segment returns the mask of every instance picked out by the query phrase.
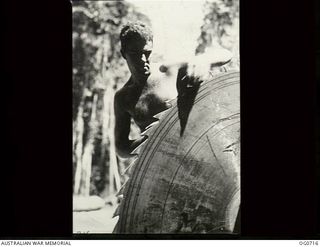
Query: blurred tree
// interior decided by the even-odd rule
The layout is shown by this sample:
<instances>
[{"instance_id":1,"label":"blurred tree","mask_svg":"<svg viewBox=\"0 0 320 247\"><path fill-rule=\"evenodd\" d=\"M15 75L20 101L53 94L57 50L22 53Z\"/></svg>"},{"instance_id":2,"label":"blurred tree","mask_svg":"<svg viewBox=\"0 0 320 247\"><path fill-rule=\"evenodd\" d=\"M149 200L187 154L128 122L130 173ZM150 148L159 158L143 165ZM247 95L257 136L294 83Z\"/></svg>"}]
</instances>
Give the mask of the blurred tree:
<instances>
[{"instance_id":1,"label":"blurred tree","mask_svg":"<svg viewBox=\"0 0 320 247\"><path fill-rule=\"evenodd\" d=\"M230 64L231 67L239 67L239 0L207 0L203 6L204 16L203 24L201 27L201 33L198 39L198 46L196 49L196 54L203 53L205 52L206 48L219 45L233 52L234 56L233 60Z\"/></svg>"},{"instance_id":2,"label":"blurred tree","mask_svg":"<svg viewBox=\"0 0 320 247\"><path fill-rule=\"evenodd\" d=\"M125 61L121 58L119 36L122 25L129 21L140 20L150 24L149 19L135 10L134 6L124 1L74 1L73 6L73 107L73 150L74 194L86 196L91 195L100 195L105 197L120 187L121 179L118 173L118 164L122 171L129 161L117 160L115 153L113 135L113 96L116 89L123 85L129 76Z\"/></svg>"}]
</instances>

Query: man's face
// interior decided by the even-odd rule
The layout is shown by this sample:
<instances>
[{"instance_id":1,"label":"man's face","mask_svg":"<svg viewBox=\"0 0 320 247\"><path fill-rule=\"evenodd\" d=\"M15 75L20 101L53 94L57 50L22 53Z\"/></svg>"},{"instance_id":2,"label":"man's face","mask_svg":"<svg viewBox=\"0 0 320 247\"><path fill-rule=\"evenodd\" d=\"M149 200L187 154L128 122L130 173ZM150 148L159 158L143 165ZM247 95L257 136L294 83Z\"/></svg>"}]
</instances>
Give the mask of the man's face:
<instances>
[{"instance_id":1,"label":"man's face","mask_svg":"<svg viewBox=\"0 0 320 247\"><path fill-rule=\"evenodd\" d=\"M123 53L124 58L127 60L127 63L130 71L132 75L139 78L143 78L149 76L151 72L150 69L150 63L149 58L151 54L153 46L153 45L152 41L143 42L139 41L131 42L127 45L126 49Z\"/></svg>"}]
</instances>

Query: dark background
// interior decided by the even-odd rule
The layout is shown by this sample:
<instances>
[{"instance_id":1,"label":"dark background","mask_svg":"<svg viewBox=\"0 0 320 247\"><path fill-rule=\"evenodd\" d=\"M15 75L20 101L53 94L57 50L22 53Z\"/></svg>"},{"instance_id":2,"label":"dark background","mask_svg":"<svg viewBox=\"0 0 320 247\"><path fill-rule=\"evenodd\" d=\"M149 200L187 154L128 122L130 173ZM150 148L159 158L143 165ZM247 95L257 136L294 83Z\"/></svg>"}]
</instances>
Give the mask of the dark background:
<instances>
[{"instance_id":1,"label":"dark background","mask_svg":"<svg viewBox=\"0 0 320 247\"><path fill-rule=\"evenodd\" d=\"M312 2L274 1L263 2L253 1L240 1L241 84L241 111L242 151L241 176L242 184L241 235L241 239L305 239L319 238L320 227L318 210L319 190L319 144L319 130L319 109L316 96L319 89L319 68L316 74L316 58L319 65L319 38L315 31L319 29L319 6ZM72 137L72 44L71 40L72 22L71 3L65 1L60 3L37 1L18 2L9 0L2 3L1 9L3 20L1 52L3 63L1 71L1 104L3 117L1 159L1 206L0 235L2 239L25 238L72 238L72 161L71 157ZM216 236L149 236L149 238L212 238ZM82 238L109 238L117 236L88 236ZM119 236L129 238L145 238L142 236Z\"/></svg>"}]
</instances>

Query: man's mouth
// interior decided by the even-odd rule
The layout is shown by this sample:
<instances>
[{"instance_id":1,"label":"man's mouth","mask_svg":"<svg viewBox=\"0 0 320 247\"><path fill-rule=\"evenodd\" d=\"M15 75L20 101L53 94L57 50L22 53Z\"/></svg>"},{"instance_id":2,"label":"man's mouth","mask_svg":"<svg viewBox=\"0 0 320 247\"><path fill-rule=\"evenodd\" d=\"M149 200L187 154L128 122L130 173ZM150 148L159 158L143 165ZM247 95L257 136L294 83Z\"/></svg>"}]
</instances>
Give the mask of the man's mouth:
<instances>
[{"instance_id":1,"label":"man's mouth","mask_svg":"<svg viewBox=\"0 0 320 247\"><path fill-rule=\"evenodd\" d=\"M144 64L140 71L144 74L146 74L144 75L150 74L150 68L149 64Z\"/></svg>"}]
</instances>

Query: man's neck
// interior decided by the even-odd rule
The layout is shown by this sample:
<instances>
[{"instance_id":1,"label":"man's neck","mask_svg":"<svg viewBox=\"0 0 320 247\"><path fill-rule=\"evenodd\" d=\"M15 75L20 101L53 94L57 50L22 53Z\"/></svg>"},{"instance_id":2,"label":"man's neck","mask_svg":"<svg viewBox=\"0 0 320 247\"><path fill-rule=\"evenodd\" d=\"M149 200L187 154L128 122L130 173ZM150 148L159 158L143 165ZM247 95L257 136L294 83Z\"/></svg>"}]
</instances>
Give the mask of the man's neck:
<instances>
[{"instance_id":1,"label":"man's neck","mask_svg":"<svg viewBox=\"0 0 320 247\"><path fill-rule=\"evenodd\" d=\"M138 86L144 86L146 84L148 77L148 76L143 77L141 76L137 76L131 75L131 79L134 84Z\"/></svg>"}]
</instances>

